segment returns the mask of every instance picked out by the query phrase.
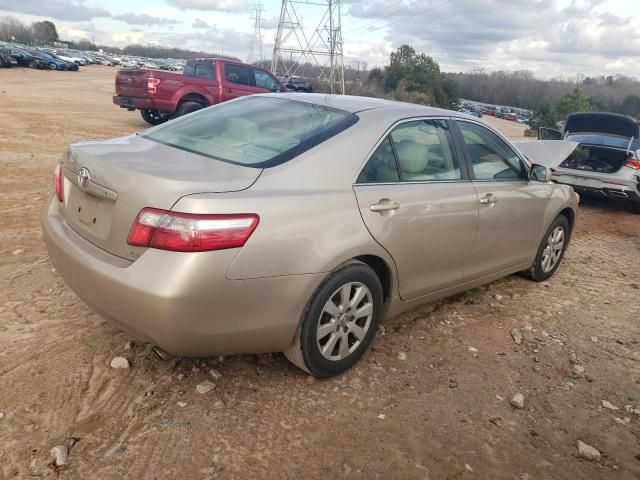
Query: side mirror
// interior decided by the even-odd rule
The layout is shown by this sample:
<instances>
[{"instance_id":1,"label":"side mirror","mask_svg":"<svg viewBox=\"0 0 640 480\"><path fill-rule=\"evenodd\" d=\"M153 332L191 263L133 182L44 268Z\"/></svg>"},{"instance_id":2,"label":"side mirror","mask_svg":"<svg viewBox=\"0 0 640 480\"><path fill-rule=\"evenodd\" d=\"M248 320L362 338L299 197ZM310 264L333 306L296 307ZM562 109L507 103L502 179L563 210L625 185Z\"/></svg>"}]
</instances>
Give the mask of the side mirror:
<instances>
[{"instance_id":1,"label":"side mirror","mask_svg":"<svg viewBox=\"0 0 640 480\"><path fill-rule=\"evenodd\" d=\"M551 181L552 174L551 170L544 166L538 164L534 164L531 168L530 173L530 179L534 181L540 182L547 183Z\"/></svg>"},{"instance_id":2,"label":"side mirror","mask_svg":"<svg viewBox=\"0 0 640 480\"><path fill-rule=\"evenodd\" d=\"M538 140L563 140L563 133L558 130L548 128L544 127L539 127L538 132Z\"/></svg>"}]
</instances>

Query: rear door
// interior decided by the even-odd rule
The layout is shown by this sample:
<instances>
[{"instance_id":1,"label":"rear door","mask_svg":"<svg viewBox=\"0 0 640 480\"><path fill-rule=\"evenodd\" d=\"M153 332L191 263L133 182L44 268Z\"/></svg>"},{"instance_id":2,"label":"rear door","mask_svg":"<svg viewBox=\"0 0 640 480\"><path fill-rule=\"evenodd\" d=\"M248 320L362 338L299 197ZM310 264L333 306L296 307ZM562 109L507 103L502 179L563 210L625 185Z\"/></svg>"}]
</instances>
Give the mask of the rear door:
<instances>
[{"instance_id":1,"label":"rear door","mask_svg":"<svg viewBox=\"0 0 640 480\"><path fill-rule=\"evenodd\" d=\"M479 199L479 213L477 237L464 274L466 279L470 280L527 262L533 258L540 241L549 191L549 185L529 180L528 167L511 146L496 134L482 124L465 120L456 120L456 134L462 145L470 170L470 174Z\"/></svg>"},{"instance_id":2,"label":"rear door","mask_svg":"<svg viewBox=\"0 0 640 480\"><path fill-rule=\"evenodd\" d=\"M452 139L449 122L445 119L420 119L401 122L395 126L376 148L360 174L354 188L362 217L371 234L392 256L398 269L400 297L405 301L461 283L465 264L474 242L478 218L478 198L465 170L460 168L459 156Z\"/></svg>"},{"instance_id":3,"label":"rear door","mask_svg":"<svg viewBox=\"0 0 640 480\"><path fill-rule=\"evenodd\" d=\"M227 100L257 93L264 93L266 90L256 87L254 72L253 68L241 65L230 63L224 63L223 67L223 90L224 100Z\"/></svg>"}]
</instances>

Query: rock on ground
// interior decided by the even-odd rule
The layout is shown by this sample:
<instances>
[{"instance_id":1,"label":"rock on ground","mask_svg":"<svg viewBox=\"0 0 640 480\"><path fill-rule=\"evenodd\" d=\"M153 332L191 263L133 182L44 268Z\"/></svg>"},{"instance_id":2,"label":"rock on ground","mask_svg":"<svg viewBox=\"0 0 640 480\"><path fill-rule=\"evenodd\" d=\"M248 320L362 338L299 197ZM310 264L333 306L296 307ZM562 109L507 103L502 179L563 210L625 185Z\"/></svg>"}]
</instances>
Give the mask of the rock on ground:
<instances>
[{"instance_id":1,"label":"rock on ground","mask_svg":"<svg viewBox=\"0 0 640 480\"><path fill-rule=\"evenodd\" d=\"M66 446L62 445L57 445L51 449L51 453L54 458L54 462L55 466L63 466L68 464L68 451Z\"/></svg>"},{"instance_id":2,"label":"rock on ground","mask_svg":"<svg viewBox=\"0 0 640 480\"><path fill-rule=\"evenodd\" d=\"M126 358L122 357L116 357L112 359L110 366L115 369L128 369L130 366L129 362Z\"/></svg>"},{"instance_id":3,"label":"rock on ground","mask_svg":"<svg viewBox=\"0 0 640 480\"><path fill-rule=\"evenodd\" d=\"M205 380L205 381L197 385L196 388L197 392L201 394L205 394L215 388L215 384L208 380Z\"/></svg>"},{"instance_id":4,"label":"rock on ground","mask_svg":"<svg viewBox=\"0 0 640 480\"><path fill-rule=\"evenodd\" d=\"M593 447L579 440L578 439L577 447L579 456L583 458L590 461L599 460L601 455L599 451Z\"/></svg>"},{"instance_id":5,"label":"rock on ground","mask_svg":"<svg viewBox=\"0 0 640 480\"><path fill-rule=\"evenodd\" d=\"M511 403L515 408L519 409L523 409L525 405L525 400L523 395L519 393L518 393L511 399Z\"/></svg>"},{"instance_id":6,"label":"rock on ground","mask_svg":"<svg viewBox=\"0 0 640 480\"><path fill-rule=\"evenodd\" d=\"M601 406L609 410L616 411L619 409L619 408L615 406L606 400L602 400L601 404L603 405Z\"/></svg>"}]
</instances>

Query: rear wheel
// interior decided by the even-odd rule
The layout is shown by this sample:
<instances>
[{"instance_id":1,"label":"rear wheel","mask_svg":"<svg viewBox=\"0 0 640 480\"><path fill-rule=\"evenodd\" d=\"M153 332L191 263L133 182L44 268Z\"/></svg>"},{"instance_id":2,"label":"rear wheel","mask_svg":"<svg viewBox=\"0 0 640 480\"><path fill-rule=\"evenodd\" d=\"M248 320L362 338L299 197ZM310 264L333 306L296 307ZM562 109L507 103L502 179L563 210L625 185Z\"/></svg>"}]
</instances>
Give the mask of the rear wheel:
<instances>
[{"instance_id":1,"label":"rear wheel","mask_svg":"<svg viewBox=\"0 0 640 480\"><path fill-rule=\"evenodd\" d=\"M183 102L179 107L175 113L174 117L178 117L194 112L203 108L203 105L197 102Z\"/></svg>"},{"instance_id":2,"label":"rear wheel","mask_svg":"<svg viewBox=\"0 0 640 480\"><path fill-rule=\"evenodd\" d=\"M148 123L152 125L158 125L165 122L170 119L171 115L170 112L163 111L155 109L144 109L140 110L142 118Z\"/></svg>"},{"instance_id":3,"label":"rear wheel","mask_svg":"<svg viewBox=\"0 0 640 480\"><path fill-rule=\"evenodd\" d=\"M382 316L383 294L381 283L375 272L367 265L358 261L350 261L334 271L316 291L310 300L304 312L293 343L284 354L292 363L314 376L327 377L338 375L353 366L367 350L373 340Z\"/></svg>"},{"instance_id":4,"label":"rear wheel","mask_svg":"<svg viewBox=\"0 0 640 480\"><path fill-rule=\"evenodd\" d=\"M568 219L563 215L559 215L550 226L545 235L540 245L534 262L530 269L523 273L529 278L538 282L544 281L551 277L559 267L569 242L571 232L571 228Z\"/></svg>"}]
</instances>

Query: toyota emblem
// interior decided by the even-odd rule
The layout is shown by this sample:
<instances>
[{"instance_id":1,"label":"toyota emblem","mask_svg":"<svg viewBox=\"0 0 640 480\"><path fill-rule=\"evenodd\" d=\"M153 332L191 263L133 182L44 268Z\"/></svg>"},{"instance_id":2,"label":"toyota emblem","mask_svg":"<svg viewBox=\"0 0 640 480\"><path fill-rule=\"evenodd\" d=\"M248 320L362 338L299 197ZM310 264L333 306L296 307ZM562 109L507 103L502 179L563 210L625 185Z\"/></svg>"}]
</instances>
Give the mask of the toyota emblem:
<instances>
[{"instance_id":1,"label":"toyota emblem","mask_svg":"<svg viewBox=\"0 0 640 480\"><path fill-rule=\"evenodd\" d=\"M88 169L84 167L82 167L79 172L78 175L78 183L83 189L87 188L88 185L91 179L91 177L90 173Z\"/></svg>"}]
</instances>

